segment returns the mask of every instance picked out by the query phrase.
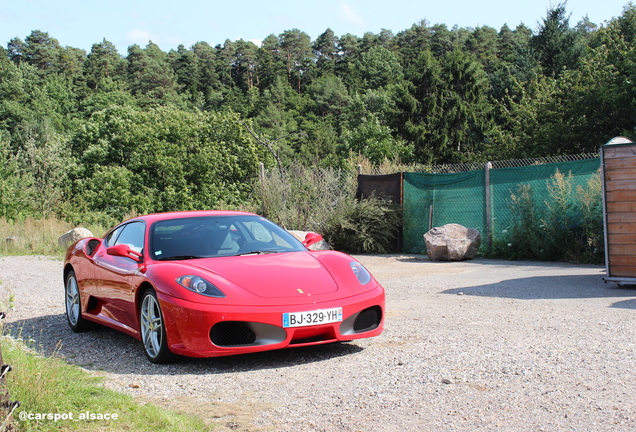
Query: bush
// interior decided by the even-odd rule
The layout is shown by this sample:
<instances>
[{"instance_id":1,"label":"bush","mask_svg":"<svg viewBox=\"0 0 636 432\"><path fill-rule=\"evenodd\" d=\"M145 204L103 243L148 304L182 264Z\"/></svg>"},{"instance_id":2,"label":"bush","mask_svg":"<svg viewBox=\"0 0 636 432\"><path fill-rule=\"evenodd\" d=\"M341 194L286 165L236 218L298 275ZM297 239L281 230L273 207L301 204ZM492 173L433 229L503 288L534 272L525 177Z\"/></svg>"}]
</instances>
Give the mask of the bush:
<instances>
[{"instance_id":1,"label":"bush","mask_svg":"<svg viewBox=\"0 0 636 432\"><path fill-rule=\"evenodd\" d=\"M330 215L323 234L328 243L335 249L355 253L386 253L395 251L398 228L401 224L401 212L398 206L385 199L373 197L368 199L345 202Z\"/></svg>"},{"instance_id":2,"label":"bush","mask_svg":"<svg viewBox=\"0 0 636 432\"><path fill-rule=\"evenodd\" d=\"M549 199L539 204L534 198L532 187L527 184L520 184L515 193L511 193L509 205L515 221L513 227L507 231L505 236L494 241L489 256L514 260L525 260L560 261L580 263L602 263L604 258L602 204L600 175L592 177L585 187L572 188L573 178L571 174L565 175L557 170L548 183Z\"/></svg>"}]
</instances>

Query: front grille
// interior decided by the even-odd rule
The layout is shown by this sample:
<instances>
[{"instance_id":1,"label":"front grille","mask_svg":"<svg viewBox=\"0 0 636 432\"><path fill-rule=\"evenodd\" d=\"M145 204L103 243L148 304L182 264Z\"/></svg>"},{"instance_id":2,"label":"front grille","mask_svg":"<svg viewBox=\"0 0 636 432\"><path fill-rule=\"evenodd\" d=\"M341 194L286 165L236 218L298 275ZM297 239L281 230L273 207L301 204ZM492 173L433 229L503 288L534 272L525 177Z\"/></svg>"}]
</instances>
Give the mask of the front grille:
<instances>
[{"instance_id":1,"label":"front grille","mask_svg":"<svg viewBox=\"0 0 636 432\"><path fill-rule=\"evenodd\" d=\"M375 306L364 310L359 313L353 325L353 330L356 332L361 332L373 330L379 326L381 320L382 312L380 306Z\"/></svg>"},{"instance_id":2,"label":"front grille","mask_svg":"<svg viewBox=\"0 0 636 432\"><path fill-rule=\"evenodd\" d=\"M245 322L227 321L218 323L212 327L210 334L211 342L218 346L228 346L251 345L256 341L256 335Z\"/></svg>"},{"instance_id":3,"label":"front grille","mask_svg":"<svg viewBox=\"0 0 636 432\"><path fill-rule=\"evenodd\" d=\"M310 337L299 339L295 339L290 342L290 345L304 344L309 343L322 341L327 339L323 335L319 335L317 336Z\"/></svg>"}]
</instances>

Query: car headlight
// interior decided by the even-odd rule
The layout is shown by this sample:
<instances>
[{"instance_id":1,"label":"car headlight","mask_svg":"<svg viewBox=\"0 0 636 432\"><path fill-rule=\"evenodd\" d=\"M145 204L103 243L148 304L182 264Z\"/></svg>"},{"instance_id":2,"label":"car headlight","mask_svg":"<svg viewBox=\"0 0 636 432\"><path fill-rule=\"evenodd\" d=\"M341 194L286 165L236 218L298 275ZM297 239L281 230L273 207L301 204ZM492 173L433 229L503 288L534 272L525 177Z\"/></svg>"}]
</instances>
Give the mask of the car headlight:
<instances>
[{"instance_id":1,"label":"car headlight","mask_svg":"<svg viewBox=\"0 0 636 432\"><path fill-rule=\"evenodd\" d=\"M204 295L212 297L225 298L226 296L221 290L214 285L208 281L198 276L186 275L187 276L182 276L176 279L176 282L182 286L194 292Z\"/></svg>"},{"instance_id":2,"label":"car headlight","mask_svg":"<svg viewBox=\"0 0 636 432\"><path fill-rule=\"evenodd\" d=\"M358 262L354 261L355 262L349 262L352 270L356 276L361 285L364 285L371 281L371 275L368 271L364 266Z\"/></svg>"}]
</instances>

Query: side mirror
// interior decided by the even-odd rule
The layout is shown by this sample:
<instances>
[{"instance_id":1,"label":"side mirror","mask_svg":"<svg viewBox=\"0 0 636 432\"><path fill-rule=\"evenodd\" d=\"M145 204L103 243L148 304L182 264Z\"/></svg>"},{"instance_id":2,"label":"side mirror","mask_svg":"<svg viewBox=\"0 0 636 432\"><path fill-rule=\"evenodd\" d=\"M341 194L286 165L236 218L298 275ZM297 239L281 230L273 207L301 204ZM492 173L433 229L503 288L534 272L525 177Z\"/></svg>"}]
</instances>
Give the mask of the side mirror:
<instances>
[{"instance_id":1,"label":"side mirror","mask_svg":"<svg viewBox=\"0 0 636 432\"><path fill-rule=\"evenodd\" d=\"M321 235L316 233L311 232L306 234L304 241L301 241L303 245L308 248L314 244L319 242L324 239Z\"/></svg>"},{"instance_id":2,"label":"side mirror","mask_svg":"<svg viewBox=\"0 0 636 432\"><path fill-rule=\"evenodd\" d=\"M142 254L131 249L128 245L124 244L120 244L106 248L107 255L118 256L132 259L137 262L142 262Z\"/></svg>"}]
</instances>

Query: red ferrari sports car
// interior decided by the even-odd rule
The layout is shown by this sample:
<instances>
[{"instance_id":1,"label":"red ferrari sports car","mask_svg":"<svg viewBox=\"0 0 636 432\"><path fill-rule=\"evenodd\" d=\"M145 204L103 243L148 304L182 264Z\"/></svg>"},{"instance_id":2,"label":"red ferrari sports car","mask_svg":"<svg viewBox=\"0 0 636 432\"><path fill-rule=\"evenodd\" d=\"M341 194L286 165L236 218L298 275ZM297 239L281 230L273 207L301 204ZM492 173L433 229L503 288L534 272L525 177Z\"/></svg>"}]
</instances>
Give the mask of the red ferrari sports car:
<instances>
[{"instance_id":1,"label":"red ferrari sports car","mask_svg":"<svg viewBox=\"0 0 636 432\"><path fill-rule=\"evenodd\" d=\"M358 261L348 255L334 251L309 251L307 247L323 238L317 234L308 234L302 243L279 226L256 214L228 211L192 211L148 215L131 219L115 227L102 238L83 238L69 247L64 261L65 302L67 319L72 330L80 332L97 323L119 330L142 341L146 356L152 363L164 363L174 360L176 356L211 357L328 343L377 336L384 330L385 290Z\"/></svg>"}]
</instances>

